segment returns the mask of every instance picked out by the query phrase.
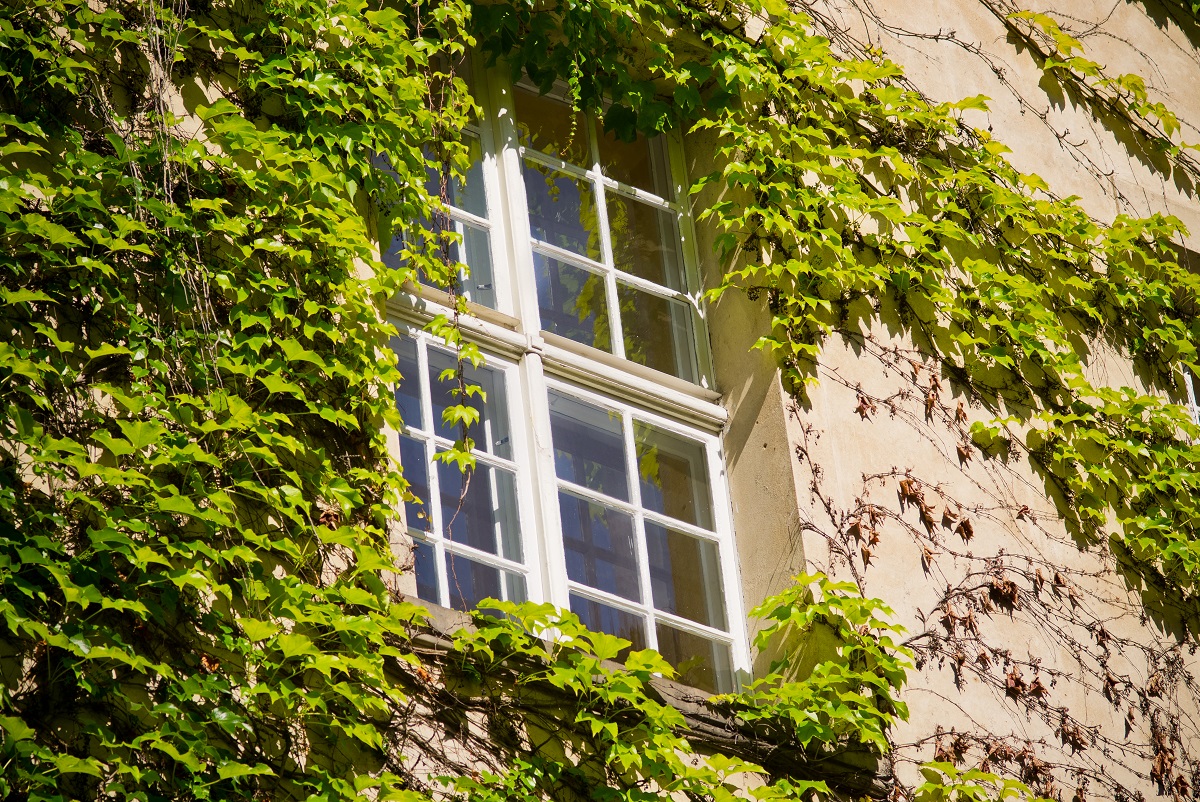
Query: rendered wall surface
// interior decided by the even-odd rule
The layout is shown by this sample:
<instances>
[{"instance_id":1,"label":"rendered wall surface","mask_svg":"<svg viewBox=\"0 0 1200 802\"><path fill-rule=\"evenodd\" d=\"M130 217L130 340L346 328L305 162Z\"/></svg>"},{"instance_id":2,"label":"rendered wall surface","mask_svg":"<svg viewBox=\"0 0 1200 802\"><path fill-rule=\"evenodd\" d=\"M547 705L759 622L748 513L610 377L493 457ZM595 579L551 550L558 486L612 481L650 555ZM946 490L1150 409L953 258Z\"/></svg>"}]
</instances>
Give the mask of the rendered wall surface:
<instances>
[{"instance_id":1,"label":"rendered wall surface","mask_svg":"<svg viewBox=\"0 0 1200 802\"><path fill-rule=\"evenodd\" d=\"M1021 775L1039 793L1064 799L1189 797L1200 765L1200 697L1195 632L1168 588L1149 588L1116 561L1107 544L1089 540L1066 525L1050 479L1033 470L1023 451L987 455L970 442L969 425L989 415L883 310L875 325L827 340L814 387L794 399L780 385L768 359L744 351L768 325L764 306L726 295L711 312L718 381L733 418L725 437L747 608L804 567L859 580L866 593L887 601L909 632L918 667L906 696L913 715L896 733L898 777L913 780L912 758L934 758ZM943 102L981 93L991 98L988 112L969 112L967 119L1013 149L1010 159L1021 171L1040 174L1058 196L1078 195L1089 214L1106 223L1117 214L1174 213L1192 230L1187 246L1200 251L1200 201L1188 176L1164 169L1164 160L1111 120L1102 119L1047 78L1003 21L1018 6L956 0L926 3L845 1L814 5L818 18L855 42L881 46L924 94ZM1136 73L1145 77L1151 92L1179 115L1184 141L1200 141L1200 27L1155 4L1077 1L1031 9L1053 14L1111 74ZM1097 381L1113 386L1139 384L1127 360L1096 342L1091 367ZM697 135L687 148L697 175L704 169L705 140Z\"/></svg>"}]
</instances>

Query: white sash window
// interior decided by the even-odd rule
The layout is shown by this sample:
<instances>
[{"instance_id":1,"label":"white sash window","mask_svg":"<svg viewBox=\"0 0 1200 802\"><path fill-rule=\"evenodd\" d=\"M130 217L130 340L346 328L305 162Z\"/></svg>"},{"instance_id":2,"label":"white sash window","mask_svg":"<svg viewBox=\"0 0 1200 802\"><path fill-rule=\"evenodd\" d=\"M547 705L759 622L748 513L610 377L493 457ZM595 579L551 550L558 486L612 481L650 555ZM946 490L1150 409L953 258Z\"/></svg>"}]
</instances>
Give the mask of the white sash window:
<instances>
[{"instance_id":1,"label":"white sash window","mask_svg":"<svg viewBox=\"0 0 1200 802\"><path fill-rule=\"evenodd\" d=\"M679 143L666 136L623 142L558 99L489 75L475 77L484 120L467 131L473 162L462 183L431 175L431 188L450 200L449 224L463 237L452 257L469 265L458 286L474 314L462 322L464 333L486 354L486 365L467 370L467 379L484 390L479 424L472 429L477 465L468 483L457 467L436 459L459 435L441 422L441 412L454 396L441 374L456 363L453 351L420 329L430 315L447 312L445 293L427 286L392 305L402 333L394 344L404 378L396 393L405 426L396 441L404 472L420 502L405 504L404 517L413 545L417 596L429 602L467 610L485 598L548 601L575 612L587 626L629 639L635 648L654 647L678 668L682 682L711 691L732 690L750 667L720 438L726 414L709 385L710 363ZM400 242L385 249L384 261L399 259Z\"/></svg>"}]
</instances>

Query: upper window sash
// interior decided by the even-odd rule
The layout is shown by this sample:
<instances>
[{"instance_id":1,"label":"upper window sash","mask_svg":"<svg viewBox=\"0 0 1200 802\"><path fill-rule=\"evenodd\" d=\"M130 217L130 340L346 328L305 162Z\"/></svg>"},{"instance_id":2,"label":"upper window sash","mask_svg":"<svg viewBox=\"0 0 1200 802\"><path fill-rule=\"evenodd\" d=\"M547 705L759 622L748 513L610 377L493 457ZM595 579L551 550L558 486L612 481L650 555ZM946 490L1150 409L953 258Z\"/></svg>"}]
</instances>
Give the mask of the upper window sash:
<instances>
[{"instance_id":1,"label":"upper window sash","mask_svg":"<svg viewBox=\"0 0 1200 802\"><path fill-rule=\"evenodd\" d=\"M503 117L513 121L508 137L517 152L508 161L513 194L513 208L525 212L514 238L526 246L537 294L537 326L543 330L697 384L704 383L706 362L699 353L705 341L698 297L688 291L697 285L685 244L685 213L674 197L678 186L664 136L625 143L601 132L592 117L574 112L565 103L518 85L504 95L509 98ZM607 166L601 152L616 154ZM637 182L640 186L618 180L614 175Z\"/></svg>"}]
</instances>

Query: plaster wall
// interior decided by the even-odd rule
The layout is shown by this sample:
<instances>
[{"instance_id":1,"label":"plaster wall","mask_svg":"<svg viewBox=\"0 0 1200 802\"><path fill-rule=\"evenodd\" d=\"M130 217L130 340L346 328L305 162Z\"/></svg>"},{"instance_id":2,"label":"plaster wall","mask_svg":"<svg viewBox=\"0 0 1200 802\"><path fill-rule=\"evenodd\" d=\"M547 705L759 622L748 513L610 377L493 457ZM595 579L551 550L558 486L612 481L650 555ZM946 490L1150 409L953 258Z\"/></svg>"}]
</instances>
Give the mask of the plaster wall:
<instances>
[{"instance_id":1,"label":"plaster wall","mask_svg":"<svg viewBox=\"0 0 1200 802\"><path fill-rule=\"evenodd\" d=\"M961 765L1002 769L1023 777L1041 793L1066 799L1152 797L1180 790L1157 782L1167 752L1181 776L1200 770L1189 751L1200 751L1200 698L1193 679L1200 670L1194 638L1165 588L1146 587L1113 556L1108 543L1087 538L1063 518L1053 482L1033 469L1018 443L1007 453L985 454L970 443L969 425L990 415L886 318L853 336L829 341L817 368L818 384L799 400L784 392L769 356L749 349L770 323L763 304L730 292L709 308L716 379L732 418L724 440L747 609L782 587L791 574L814 569L857 578L866 592L889 603L910 634L919 662L906 697L913 715L896 733L899 777L917 780L911 761L960 752ZM1020 171L1042 175L1057 196L1078 195L1089 214L1106 223L1119 214L1173 213L1193 232L1179 244L1200 247L1200 202L1189 180L1112 120L1100 119L1057 89L1003 26L1004 4L942 0L925 3L842 0L813 8L819 19L855 41L881 46L925 95L946 102L981 93L991 98L989 112L973 112L969 120L1012 148L1011 161ZM1109 74L1139 73L1152 93L1180 116L1183 141L1200 142L1200 29L1154 4L1072 1L1051 11ZM1131 365L1119 355L1098 347L1091 369L1096 380L1115 386L1140 386ZM713 143L696 134L686 143L693 177L709 172ZM848 538L848 530L877 511L877 543ZM913 482L934 512L925 522L901 482ZM701 253L711 253L711 233L701 229ZM863 397L875 404L875 413L859 414Z\"/></svg>"}]
</instances>

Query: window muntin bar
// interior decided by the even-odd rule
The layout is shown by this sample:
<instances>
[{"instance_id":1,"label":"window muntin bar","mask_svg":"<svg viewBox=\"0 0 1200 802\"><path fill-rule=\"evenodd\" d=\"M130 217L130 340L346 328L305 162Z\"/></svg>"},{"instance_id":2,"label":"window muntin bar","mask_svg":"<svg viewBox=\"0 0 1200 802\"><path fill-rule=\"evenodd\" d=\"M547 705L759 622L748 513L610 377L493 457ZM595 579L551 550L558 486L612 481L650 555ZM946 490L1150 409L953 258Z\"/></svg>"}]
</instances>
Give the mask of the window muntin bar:
<instances>
[{"instance_id":1,"label":"window muntin bar","mask_svg":"<svg viewBox=\"0 0 1200 802\"><path fill-rule=\"evenodd\" d=\"M660 633L693 682L715 690L732 688L732 656L720 549L730 547L710 531L697 538L696 528L715 529L709 473L715 442L685 435L647 419L630 407L601 401L592 394L586 399L570 387L551 385L549 392L552 446L558 488L559 521L572 607L587 624L629 639L633 635L656 649Z\"/></svg>"},{"instance_id":2,"label":"window muntin bar","mask_svg":"<svg viewBox=\"0 0 1200 802\"><path fill-rule=\"evenodd\" d=\"M538 280L540 328L692 382L700 379L696 351L696 306L686 293L687 281L679 222L681 212L664 197L671 195L668 161L659 139L623 142L608 134L598 135L591 119L575 114L564 104L517 86L514 90L518 139L522 146L521 163L535 273ZM548 245L572 255L550 262L542 250ZM582 273L592 267L574 262L576 256L603 267L593 278ZM605 157L612 161L605 173Z\"/></svg>"},{"instance_id":3,"label":"window muntin bar","mask_svg":"<svg viewBox=\"0 0 1200 802\"><path fill-rule=\"evenodd\" d=\"M442 411L455 401L452 382L442 379L442 372L455 366L454 354L433 344L428 336L410 333L393 341L402 377L395 390L405 429L399 434L401 463L415 501L405 502L405 516L414 544L414 570L419 598L458 609L471 609L482 598L493 597L519 601L528 598L525 535L522 524L519 485L522 473L513 461L512 424L508 400L513 368L491 359L486 367L467 368L463 375L487 395L466 395L463 401L481 412L479 422L472 427L476 466L469 479L455 465L437 458L460 434L442 421Z\"/></svg>"},{"instance_id":4,"label":"window muntin bar","mask_svg":"<svg viewBox=\"0 0 1200 802\"><path fill-rule=\"evenodd\" d=\"M696 270L680 155L662 137L622 143L583 115L571 126L566 104L497 82L481 101L495 109L470 136L478 136L482 151L462 187L446 187L454 199L446 216L465 238L459 248L477 278L480 249L468 241L473 231L487 237L493 311L465 321L464 333L486 350L506 356L486 361L504 389L489 391L473 436L478 466L465 495L457 468L433 461L459 434L440 423L440 410L453 400L439 384L439 371L453 362L448 350L423 333L400 349L402 373L419 377L417 390L403 383L396 396L407 428L398 436L406 477L425 504L405 504L419 597L463 609L486 597L547 600L572 609L589 626L631 639L634 648L657 647L680 669L682 681L711 690L731 690L750 661L738 595L728 500L714 417L691 409L715 397L684 382L707 386ZM431 293L396 313L419 322L448 309ZM531 106L561 117L528 127ZM470 198L477 175L484 181L483 208ZM480 302L480 289L467 283L461 294Z\"/></svg>"}]
</instances>

